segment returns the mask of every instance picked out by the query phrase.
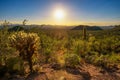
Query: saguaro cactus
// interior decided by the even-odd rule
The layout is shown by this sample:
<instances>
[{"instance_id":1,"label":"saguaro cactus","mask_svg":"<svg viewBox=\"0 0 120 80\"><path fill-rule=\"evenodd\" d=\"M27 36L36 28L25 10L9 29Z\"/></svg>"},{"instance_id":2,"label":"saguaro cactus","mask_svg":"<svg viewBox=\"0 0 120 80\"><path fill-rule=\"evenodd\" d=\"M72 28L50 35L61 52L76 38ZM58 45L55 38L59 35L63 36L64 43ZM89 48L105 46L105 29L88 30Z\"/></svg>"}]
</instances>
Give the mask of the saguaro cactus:
<instances>
[{"instance_id":1,"label":"saguaro cactus","mask_svg":"<svg viewBox=\"0 0 120 80\"><path fill-rule=\"evenodd\" d=\"M33 71L32 64L32 56L37 53L40 46L40 40L39 36L35 33L27 33L20 31L22 32L17 32L13 34L9 37L10 42L12 47L16 48L17 51L18 49L20 57L22 57L22 59L28 61L31 73Z\"/></svg>"},{"instance_id":2,"label":"saguaro cactus","mask_svg":"<svg viewBox=\"0 0 120 80\"><path fill-rule=\"evenodd\" d=\"M86 26L83 26L83 39L86 40Z\"/></svg>"}]
</instances>

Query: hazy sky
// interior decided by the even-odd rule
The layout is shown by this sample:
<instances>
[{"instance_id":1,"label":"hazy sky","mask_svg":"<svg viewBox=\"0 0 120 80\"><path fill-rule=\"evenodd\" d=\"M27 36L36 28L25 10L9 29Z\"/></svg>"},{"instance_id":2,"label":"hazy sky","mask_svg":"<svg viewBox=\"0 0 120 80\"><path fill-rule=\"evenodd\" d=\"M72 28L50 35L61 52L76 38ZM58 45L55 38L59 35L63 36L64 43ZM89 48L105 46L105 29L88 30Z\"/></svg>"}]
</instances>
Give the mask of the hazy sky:
<instances>
[{"instance_id":1,"label":"hazy sky","mask_svg":"<svg viewBox=\"0 0 120 80\"><path fill-rule=\"evenodd\" d=\"M53 24L72 25L82 24L97 25L108 25L119 24L120 22L120 0L0 0L0 21L7 20L13 23L20 23L25 19L29 20L28 23L31 24ZM65 15L64 19L60 20L62 21L57 21L54 17L54 13L56 9L60 9L64 11Z\"/></svg>"}]
</instances>

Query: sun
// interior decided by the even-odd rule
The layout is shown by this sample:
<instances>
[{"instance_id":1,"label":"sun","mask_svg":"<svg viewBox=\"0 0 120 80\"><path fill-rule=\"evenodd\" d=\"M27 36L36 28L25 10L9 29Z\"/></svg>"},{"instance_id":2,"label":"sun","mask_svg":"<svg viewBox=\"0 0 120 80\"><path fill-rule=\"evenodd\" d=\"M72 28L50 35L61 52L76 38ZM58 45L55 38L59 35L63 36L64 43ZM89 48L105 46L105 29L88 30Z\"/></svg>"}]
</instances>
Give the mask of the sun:
<instances>
[{"instance_id":1,"label":"sun","mask_svg":"<svg viewBox=\"0 0 120 80\"><path fill-rule=\"evenodd\" d=\"M57 9L54 13L54 15L55 19L60 20L64 18L65 16L65 12L61 9Z\"/></svg>"}]
</instances>

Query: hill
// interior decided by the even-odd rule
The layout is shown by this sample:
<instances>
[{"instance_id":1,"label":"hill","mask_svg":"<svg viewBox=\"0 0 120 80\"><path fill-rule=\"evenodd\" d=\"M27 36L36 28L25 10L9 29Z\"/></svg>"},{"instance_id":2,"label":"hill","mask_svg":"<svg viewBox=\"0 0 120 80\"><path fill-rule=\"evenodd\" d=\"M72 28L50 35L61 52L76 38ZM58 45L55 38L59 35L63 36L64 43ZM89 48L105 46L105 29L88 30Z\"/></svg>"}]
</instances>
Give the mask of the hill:
<instances>
[{"instance_id":1,"label":"hill","mask_svg":"<svg viewBox=\"0 0 120 80\"><path fill-rule=\"evenodd\" d=\"M111 30L120 31L120 25L117 25Z\"/></svg>"},{"instance_id":2,"label":"hill","mask_svg":"<svg viewBox=\"0 0 120 80\"><path fill-rule=\"evenodd\" d=\"M15 26L13 27L8 29L8 31L19 31L26 30L21 26Z\"/></svg>"},{"instance_id":3,"label":"hill","mask_svg":"<svg viewBox=\"0 0 120 80\"><path fill-rule=\"evenodd\" d=\"M84 26L85 28L86 26L87 30L102 30L103 30L103 29L97 26L90 26L84 25L81 25L77 26L71 29L74 30L82 30Z\"/></svg>"}]
</instances>

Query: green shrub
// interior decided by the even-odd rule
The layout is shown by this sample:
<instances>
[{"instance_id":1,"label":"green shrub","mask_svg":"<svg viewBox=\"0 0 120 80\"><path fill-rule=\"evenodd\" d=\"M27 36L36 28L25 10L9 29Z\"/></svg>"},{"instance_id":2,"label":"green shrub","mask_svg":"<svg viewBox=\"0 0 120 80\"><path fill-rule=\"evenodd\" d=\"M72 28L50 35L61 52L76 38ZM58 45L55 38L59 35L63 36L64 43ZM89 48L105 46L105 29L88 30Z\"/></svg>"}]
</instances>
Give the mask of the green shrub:
<instances>
[{"instance_id":1,"label":"green shrub","mask_svg":"<svg viewBox=\"0 0 120 80\"><path fill-rule=\"evenodd\" d=\"M117 68L120 64L120 55L114 53L112 54L102 55L98 55L97 53L93 55L86 56L86 58L84 59L88 60L86 61L97 66L107 69L112 69L110 70Z\"/></svg>"},{"instance_id":2,"label":"green shrub","mask_svg":"<svg viewBox=\"0 0 120 80\"><path fill-rule=\"evenodd\" d=\"M76 54L65 54L65 66L71 67L75 67L80 64L81 58Z\"/></svg>"},{"instance_id":3,"label":"green shrub","mask_svg":"<svg viewBox=\"0 0 120 80\"><path fill-rule=\"evenodd\" d=\"M8 58L6 62L6 67L7 65L8 72L13 73L17 73L24 74L24 70L23 61L21 58L17 57L10 57L12 58Z\"/></svg>"},{"instance_id":4,"label":"green shrub","mask_svg":"<svg viewBox=\"0 0 120 80\"><path fill-rule=\"evenodd\" d=\"M0 65L5 65L6 61L6 58L12 55L15 51L15 49L11 47L10 47L9 43L9 39L8 38L11 33L8 32L8 26L4 26L6 27L3 27L3 29L0 29Z\"/></svg>"}]
</instances>

